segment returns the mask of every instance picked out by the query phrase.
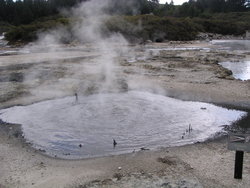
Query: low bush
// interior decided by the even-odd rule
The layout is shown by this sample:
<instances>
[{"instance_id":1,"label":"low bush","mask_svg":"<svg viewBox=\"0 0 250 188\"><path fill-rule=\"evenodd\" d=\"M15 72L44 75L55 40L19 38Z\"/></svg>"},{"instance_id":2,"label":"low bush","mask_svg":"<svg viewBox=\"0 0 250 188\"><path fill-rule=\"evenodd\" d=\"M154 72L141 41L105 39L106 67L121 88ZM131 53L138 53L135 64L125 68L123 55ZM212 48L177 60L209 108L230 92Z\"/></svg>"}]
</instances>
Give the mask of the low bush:
<instances>
[{"instance_id":1,"label":"low bush","mask_svg":"<svg viewBox=\"0 0 250 188\"><path fill-rule=\"evenodd\" d=\"M108 20L107 25L108 30L112 32L119 32L126 36L131 37L131 36L143 39L144 41L149 39L153 41L174 40L194 40L198 31L198 26L189 19L184 19L165 17L160 17L152 15L137 15L139 16L134 16L114 17Z\"/></svg>"},{"instance_id":2,"label":"low bush","mask_svg":"<svg viewBox=\"0 0 250 188\"><path fill-rule=\"evenodd\" d=\"M37 21L30 24L29 25L13 26L12 27L5 35L6 40L7 40L10 42L14 42L18 41L25 42L29 42L37 39L37 33L39 32L43 32L53 28L57 27L61 25L67 25L69 22L70 21L66 18L59 18L54 20L52 19L44 21Z\"/></svg>"},{"instance_id":3,"label":"low bush","mask_svg":"<svg viewBox=\"0 0 250 188\"><path fill-rule=\"evenodd\" d=\"M0 21L0 35L5 32L7 32L13 28L13 26L6 22Z\"/></svg>"}]
</instances>

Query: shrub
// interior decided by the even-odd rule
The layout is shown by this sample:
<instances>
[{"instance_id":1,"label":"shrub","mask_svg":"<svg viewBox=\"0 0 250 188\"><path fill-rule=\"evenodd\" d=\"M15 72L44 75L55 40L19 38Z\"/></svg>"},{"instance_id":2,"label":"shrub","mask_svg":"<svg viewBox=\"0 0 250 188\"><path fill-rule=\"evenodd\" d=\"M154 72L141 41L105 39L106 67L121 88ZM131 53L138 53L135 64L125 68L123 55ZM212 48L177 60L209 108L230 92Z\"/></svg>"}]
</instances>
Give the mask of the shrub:
<instances>
[{"instance_id":1,"label":"shrub","mask_svg":"<svg viewBox=\"0 0 250 188\"><path fill-rule=\"evenodd\" d=\"M10 42L20 41L25 42L29 42L34 40L37 39L37 33L39 32L43 32L58 26L61 25L66 25L69 23L69 19L65 18L59 18L55 20L48 20L41 22L42 21L37 21L32 23L28 25L14 26L5 34L5 38Z\"/></svg>"},{"instance_id":2,"label":"shrub","mask_svg":"<svg viewBox=\"0 0 250 188\"><path fill-rule=\"evenodd\" d=\"M193 23L191 19L184 19L164 17L160 17L152 15L139 15L135 16L131 16L119 17L114 17L110 20L107 23L108 30L112 32L120 32L126 36L132 36L146 40L161 41L165 39L168 40L193 40L197 33L197 24Z\"/></svg>"}]
</instances>

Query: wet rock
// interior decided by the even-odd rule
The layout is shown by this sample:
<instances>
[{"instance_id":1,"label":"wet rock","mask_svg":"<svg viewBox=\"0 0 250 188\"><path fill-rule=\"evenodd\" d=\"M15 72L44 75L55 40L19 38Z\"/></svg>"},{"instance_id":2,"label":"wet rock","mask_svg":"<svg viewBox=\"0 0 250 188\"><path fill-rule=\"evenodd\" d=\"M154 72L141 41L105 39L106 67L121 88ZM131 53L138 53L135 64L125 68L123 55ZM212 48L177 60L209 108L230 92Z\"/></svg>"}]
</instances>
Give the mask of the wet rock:
<instances>
[{"instance_id":1,"label":"wet rock","mask_svg":"<svg viewBox=\"0 0 250 188\"><path fill-rule=\"evenodd\" d=\"M232 36L224 36L220 34L210 33L204 33L200 32L196 37L197 40L204 40L208 42L211 40L215 39L220 40L218 39L222 39L229 38L227 39L231 38L235 38Z\"/></svg>"},{"instance_id":2,"label":"wet rock","mask_svg":"<svg viewBox=\"0 0 250 188\"><path fill-rule=\"evenodd\" d=\"M220 67L217 67L217 76L218 78L222 78L226 79L227 78L231 78L229 77L233 74L231 70L221 67L223 66L218 66Z\"/></svg>"},{"instance_id":3,"label":"wet rock","mask_svg":"<svg viewBox=\"0 0 250 188\"><path fill-rule=\"evenodd\" d=\"M227 76L229 76L233 74L231 70L225 69L224 72Z\"/></svg>"},{"instance_id":4,"label":"wet rock","mask_svg":"<svg viewBox=\"0 0 250 188\"><path fill-rule=\"evenodd\" d=\"M146 43L152 43L152 41L150 40L146 40Z\"/></svg>"},{"instance_id":5,"label":"wet rock","mask_svg":"<svg viewBox=\"0 0 250 188\"><path fill-rule=\"evenodd\" d=\"M156 40L155 38L155 42L160 43L161 43L165 40L162 38L157 38Z\"/></svg>"},{"instance_id":6,"label":"wet rock","mask_svg":"<svg viewBox=\"0 0 250 188\"><path fill-rule=\"evenodd\" d=\"M112 176L118 180L122 180L120 179L124 176L120 173L116 173Z\"/></svg>"},{"instance_id":7,"label":"wet rock","mask_svg":"<svg viewBox=\"0 0 250 188\"><path fill-rule=\"evenodd\" d=\"M170 165L176 165L177 163L175 159L171 157L166 157L168 156L164 157L160 157L156 160L159 162L164 163Z\"/></svg>"},{"instance_id":8,"label":"wet rock","mask_svg":"<svg viewBox=\"0 0 250 188\"><path fill-rule=\"evenodd\" d=\"M139 149L143 151L149 150L150 150L150 149L143 147Z\"/></svg>"},{"instance_id":9,"label":"wet rock","mask_svg":"<svg viewBox=\"0 0 250 188\"><path fill-rule=\"evenodd\" d=\"M111 182L113 181L110 179L106 179L100 182L105 185L112 183Z\"/></svg>"},{"instance_id":10,"label":"wet rock","mask_svg":"<svg viewBox=\"0 0 250 188\"><path fill-rule=\"evenodd\" d=\"M39 149L40 152L45 152L47 151L43 149Z\"/></svg>"},{"instance_id":11,"label":"wet rock","mask_svg":"<svg viewBox=\"0 0 250 188\"><path fill-rule=\"evenodd\" d=\"M6 125L8 124L0 119L0 124L2 125Z\"/></svg>"},{"instance_id":12,"label":"wet rock","mask_svg":"<svg viewBox=\"0 0 250 188\"><path fill-rule=\"evenodd\" d=\"M9 79L10 82L23 82L24 78L23 73L11 73Z\"/></svg>"},{"instance_id":13,"label":"wet rock","mask_svg":"<svg viewBox=\"0 0 250 188\"><path fill-rule=\"evenodd\" d=\"M70 153L64 153L62 154L66 156L71 155Z\"/></svg>"},{"instance_id":14,"label":"wet rock","mask_svg":"<svg viewBox=\"0 0 250 188\"><path fill-rule=\"evenodd\" d=\"M170 182L165 182L167 183L164 183L159 187L164 188L177 188L177 185Z\"/></svg>"},{"instance_id":15,"label":"wet rock","mask_svg":"<svg viewBox=\"0 0 250 188\"><path fill-rule=\"evenodd\" d=\"M13 129L15 130L10 129L10 134L11 134L16 138L22 137L22 132L19 130L17 130ZM12 131L13 131L13 132L12 133Z\"/></svg>"}]
</instances>

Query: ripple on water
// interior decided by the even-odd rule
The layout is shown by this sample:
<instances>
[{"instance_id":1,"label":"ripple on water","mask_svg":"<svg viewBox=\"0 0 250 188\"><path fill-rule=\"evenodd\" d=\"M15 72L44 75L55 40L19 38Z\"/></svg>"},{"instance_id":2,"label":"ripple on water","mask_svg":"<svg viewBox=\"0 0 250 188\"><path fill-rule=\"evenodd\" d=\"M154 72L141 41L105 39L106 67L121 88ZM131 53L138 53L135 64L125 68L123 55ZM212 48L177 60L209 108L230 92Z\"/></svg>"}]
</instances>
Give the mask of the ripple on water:
<instances>
[{"instance_id":1,"label":"ripple on water","mask_svg":"<svg viewBox=\"0 0 250 188\"><path fill-rule=\"evenodd\" d=\"M74 97L69 97L41 102L27 106L18 106L6 109L0 111L0 118L6 122L22 124L23 131L26 139L36 148L44 149L50 155L56 155L65 158L82 158L115 154L127 153L142 147L155 148L165 146L183 145L205 140L222 130L221 125L230 124L245 115L245 112L225 109L211 104L196 102L188 102L146 92L131 91L126 93L106 94L101 94L83 97L79 97L79 101L75 104ZM189 125L190 123L193 130L190 134L185 132ZM113 149L113 137L118 142L117 147Z\"/></svg>"}]
</instances>

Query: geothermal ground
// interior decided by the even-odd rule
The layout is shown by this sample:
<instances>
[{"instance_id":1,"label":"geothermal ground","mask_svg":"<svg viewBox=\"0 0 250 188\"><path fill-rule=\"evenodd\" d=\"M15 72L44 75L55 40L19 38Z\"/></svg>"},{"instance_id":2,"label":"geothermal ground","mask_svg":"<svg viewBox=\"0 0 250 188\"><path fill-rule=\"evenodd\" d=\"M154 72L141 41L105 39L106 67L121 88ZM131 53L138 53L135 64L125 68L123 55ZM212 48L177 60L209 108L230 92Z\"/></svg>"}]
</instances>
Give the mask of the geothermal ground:
<instances>
[{"instance_id":1,"label":"geothermal ground","mask_svg":"<svg viewBox=\"0 0 250 188\"><path fill-rule=\"evenodd\" d=\"M232 50L210 43L194 41L196 42L185 42L152 43L141 46L117 46L117 48L124 48L112 64L101 65L103 58L108 56L98 53L97 47L91 45L79 46L55 46L51 48L56 50L42 51L34 48L14 49L2 49L3 53L0 57L0 110L19 105L26 106L35 105L39 102L70 97L74 99L75 92L77 93L80 101L82 97L87 97L101 93L118 93L126 91L133 91L148 92L187 101L207 102L247 112L250 110L250 80L242 81L234 78L231 71L222 67L221 62L236 62L249 61L249 50ZM82 160L68 160L47 156L43 150L35 149L28 144L23 138L20 126L7 124L1 121L0 142L0 187L114 187L250 187L250 154L245 152L243 175L243 180L233 180L234 166L234 158L235 152L227 150L226 138L222 137L204 142L178 147L163 147L152 150L147 150L147 144L143 150L120 155L86 159ZM107 51L101 52L109 54L107 45Z\"/></svg>"}]
</instances>

